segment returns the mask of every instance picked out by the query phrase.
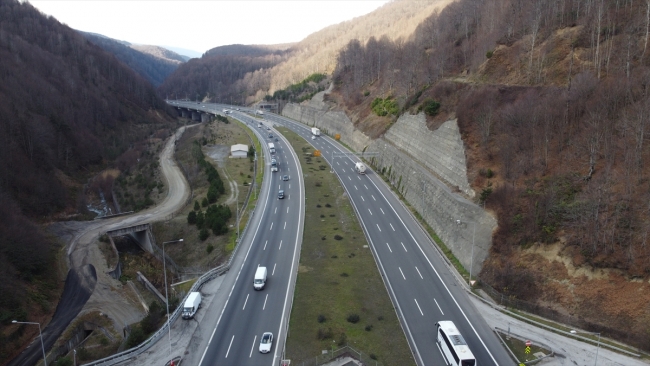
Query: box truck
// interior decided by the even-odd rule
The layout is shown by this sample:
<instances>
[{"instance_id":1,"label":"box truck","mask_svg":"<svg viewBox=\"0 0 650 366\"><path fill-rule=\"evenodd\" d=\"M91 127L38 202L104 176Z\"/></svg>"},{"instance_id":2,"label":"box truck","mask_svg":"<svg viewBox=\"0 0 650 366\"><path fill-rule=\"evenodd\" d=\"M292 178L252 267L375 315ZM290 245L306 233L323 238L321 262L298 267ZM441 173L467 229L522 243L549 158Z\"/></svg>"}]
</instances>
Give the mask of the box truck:
<instances>
[{"instance_id":1,"label":"box truck","mask_svg":"<svg viewBox=\"0 0 650 366\"><path fill-rule=\"evenodd\" d=\"M274 159L272 159L271 162L271 171L273 172L277 172L279 168L279 163Z\"/></svg>"},{"instance_id":2,"label":"box truck","mask_svg":"<svg viewBox=\"0 0 650 366\"><path fill-rule=\"evenodd\" d=\"M355 169L358 174L365 174L366 168L366 167L363 163L359 162L358 161L355 165Z\"/></svg>"},{"instance_id":3,"label":"box truck","mask_svg":"<svg viewBox=\"0 0 650 366\"><path fill-rule=\"evenodd\" d=\"M264 288L267 277L267 268L265 267L258 267L255 273L254 282L254 289L257 290L261 290Z\"/></svg>"},{"instance_id":4,"label":"box truck","mask_svg":"<svg viewBox=\"0 0 650 366\"><path fill-rule=\"evenodd\" d=\"M268 143L268 146L271 154L274 154L275 152L275 148L274 143Z\"/></svg>"},{"instance_id":5,"label":"box truck","mask_svg":"<svg viewBox=\"0 0 650 366\"><path fill-rule=\"evenodd\" d=\"M317 128L311 128L312 134L315 136L320 136L320 130Z\"/></svg>"},{"instance_id":6,"label":"box truck","mask_svg":"<svg viewBox=\"0 0 650 366\"><path fill-rule=\"evenodd\" d=\"M185 301L182 313L182 319L188 319L193 318L196 313L200 307L201 301L201 294L198 292L191 292Z\"/></svg>"}]
</instances>

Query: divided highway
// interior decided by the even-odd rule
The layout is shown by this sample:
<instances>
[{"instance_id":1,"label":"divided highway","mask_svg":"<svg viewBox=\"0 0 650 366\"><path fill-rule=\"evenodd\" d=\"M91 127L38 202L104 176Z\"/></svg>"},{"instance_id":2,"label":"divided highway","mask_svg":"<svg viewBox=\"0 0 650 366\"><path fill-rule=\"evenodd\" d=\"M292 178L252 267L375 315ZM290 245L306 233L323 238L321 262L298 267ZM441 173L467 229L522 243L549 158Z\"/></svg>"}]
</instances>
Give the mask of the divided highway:
<instances>
[{"instance_id":1,"label":"divided highway","mask_svg":"<svg viewBox=\"0 0 650 366\"><path fill-rule=\"evenodd\" d=\"M356 210L412 351L418 365L445 365L444 360L436 343L435 323L441 320L453 320L477 360L477 365L510 365L514 363L493 332L468 299L468 295L438 253L429 238L412 216L379 176L368 170L366 175L359 175L353 170L357 157L336 157L337 153L347 152L337 142L324 135L311 140L311 131L304 125L274 114L264 113L265 120L291 128L313 144L330 164L346 190ZM230 107L221 105L187 104L189 108L206 111ZM243 308L241 313L230 311L232 324L251 323L246 319L238 318L247 316ZM230 334L233 330L224 332L220 342L228 343ZM227 345L222 345L218 354L222 357L223 352L228 352ZM240 304L244 300L245 287L238 296ZM259 328L259 323L266 325L269 318L253 323ZM253 267L248 267L246 271L252 280ZM255 329L258 338L265 329ZM239 120L246 115L234 112ZM246 351L241 344L236 352ZM266 217L263 222L275 219ZM250 349L252 340L247 340ZM298 178L294 173L292 179ZM251 362L238 364L255 364ZM249 287L252 292L252 282Z\"/></svg>"},{"instance_id":2,"label":"divided highway","mask_svg":"<svg viewBox=\"0 0 650 366\"><path fill-rule=\"evenodd\" d=\"M469 300L467 295L434 248L429 238L381 178L368 170L366 176L355 173L354 164L360 159L345 157L336 157L337 153L347 152L336 142L325 135L311 141L311 130L306 126L276 115L266 114L266 118L275 123L282 124L299 133L321 151L339 177L354 205L390 294L416 360L421 365L443 365L444 361L436 343L435 323L441 320L453 320L467 342L479 365L510 365L514 363L495 335Z\"/></svg>"}]
</instances>

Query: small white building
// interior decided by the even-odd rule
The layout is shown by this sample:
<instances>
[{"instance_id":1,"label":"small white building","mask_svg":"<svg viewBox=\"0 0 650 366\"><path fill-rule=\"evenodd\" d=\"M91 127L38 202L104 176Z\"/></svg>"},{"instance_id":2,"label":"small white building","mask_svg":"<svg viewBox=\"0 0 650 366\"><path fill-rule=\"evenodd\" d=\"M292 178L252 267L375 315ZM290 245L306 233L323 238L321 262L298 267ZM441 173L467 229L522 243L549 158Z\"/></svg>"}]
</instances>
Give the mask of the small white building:
<instances>
[{"instance_id":1,"label":"small white building","mask_svg":"<svg viewBox=\"0 0 650 366\"><path fill-rule=\"evenodd\" d=\"M231 158L246 158L248 153L248 146L243 144L236 144L231 146Z\"/></svg>"}]
</instances>

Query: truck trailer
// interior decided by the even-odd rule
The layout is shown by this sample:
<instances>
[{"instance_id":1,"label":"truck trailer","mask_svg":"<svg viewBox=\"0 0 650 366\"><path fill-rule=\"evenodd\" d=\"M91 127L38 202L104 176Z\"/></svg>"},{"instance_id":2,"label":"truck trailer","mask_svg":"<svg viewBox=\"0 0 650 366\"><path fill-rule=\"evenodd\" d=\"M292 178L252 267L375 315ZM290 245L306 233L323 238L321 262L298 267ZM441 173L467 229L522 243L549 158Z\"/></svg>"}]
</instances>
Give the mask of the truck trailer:
<instances>
[{"instance_id":1,"label":"truck trailer","mask_svg":"<svg viewBox=\"0 0 650 366\"><path fill-rule=\"evenodd\" d=\"M182 319L192 319L200 307L201 303L201 294L198 292L191 292L185 301L182 313Z\"/></svg>"},{"instance_id":2,"label":"truck trailer","mask_svg":"<svg viewBox=\"0 0 650 366\"><path fill-rule=\"evenodd\" d=\"M274 143L268 143L268 146L271 154L274 154L275 152L275 148Z\"/></svg>"},{"instance_id":3,"label":"truck trailer","mask_svg":"<svg viewBox=\"0 0 650 366\"><path fill-rule=\"evenodd\" d=\"M317 128L311 128L312 135L315 136L320 136L320 130Z\"/></svg>"}]
</instances>

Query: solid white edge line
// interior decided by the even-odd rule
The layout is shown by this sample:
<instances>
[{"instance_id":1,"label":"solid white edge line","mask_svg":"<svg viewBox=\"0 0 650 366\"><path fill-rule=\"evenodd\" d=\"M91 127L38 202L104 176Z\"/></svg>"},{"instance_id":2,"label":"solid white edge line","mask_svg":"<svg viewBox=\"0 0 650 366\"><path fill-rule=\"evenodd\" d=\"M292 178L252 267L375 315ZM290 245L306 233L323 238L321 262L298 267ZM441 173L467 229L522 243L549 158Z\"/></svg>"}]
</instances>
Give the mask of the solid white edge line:
<instances>
[{"instance_id":1,"label":"solid white edge line","mask_svg":"<svg viewBox=\"0 0 650 366\"><path fill-rule=\"evenodd\" d=\"M217 328L228 304L233 291L237 283L242 270L246 262L248 256L251 250L256 237L260 229L261 225L257 225L255 232L251 241L251 244L248 249L246 253L245 257L239 270L236 278L231 289L225 304L220 314L217 322L204 351L198 364L198 366L201 366L205 356L213 338ZM267 210L268 203L271 196L270 193L264 203L264 206L262 212L263 213ZM234 340L234 334L233 337Z\"/></svg>"},{"instance_id":2,"label":"solid white edge line","mask_svg":"<svg viewBox=\"0 0 650 366\"><path fill-rule=\"evenodd\" d=\"M285 297L282 314L278 331L278 342L281 338L283 325L284 321L287 310L287 306L289 299L292 277L297 279L297 272L295 278L294 276L294 269L296 262L296 255L300 248L299 242L302 238L299 234L304 224L304 184L301 184L302 174L298 174L299 190L299 204L302 210L303 215L299 215L299 219L297 227L296 237L291 267L289 274L288 284ZM301 171L299 159L294 150L290 149L291 154L293 155L297 170ZM271 366L276 365L275 361L278 356L278 351L279 347L275 347L274 355ZM286 339L282 348L286 347ZM291 296L291 300L293 303L293 296ZM295 279L294 284L295 286Z\"/></svg>"},{"instance_id":3,"label":"solid white edge line","mask_svg":"<svg viewBox=\"0 0 650 366\"><path fill-rule=\"evenodd\" d=\"M451 293L447 285L445 284L440 275L424 252L422 248L411 232L405 224L393 206L376 184L371 178L370 181L384 198L409 234L420 250L422 254L429 264L442 284L443 285L465 319L474 332L476 336L479 340L487 352L490 356L495 365L499 366L499 363L495 359L482 339L460 306L455 298Z\"/></svg>"},{"instance_id":4,"label":"solid white edge line","mask_svg":"<svg viewBox=\"0 0 650 366\"><path fill-rule=\"evenodd\" d=\"M474 332L474 333L490 356L495 365L499 366L498 362L496 361L486 345L472 324L467 317L455 298L451 293L447 285L445 284L440 275L424 252L420 245L411 232L397 213L393 206L384 194L375 183L371 178L370 181L384 198L400 221L420 250L422 254L436 274L436 275L447 291L449 295L452 299L467 322ZM330 142L330 144L340 152L342 153L342 151L339 147L335 145ZM418 351L418 355L423 365L424 363L421 357ZM361 215L358 215L360 221L362 221ZM347 155L348 160L352 161L352 159ZM410 339L415 343L414 339L412 338ZM417 350L417 346L414 344L414 346ZM409 329L409 335L411 335ZM344 162L347 164L347 161ZM349 201L353 202L352 200ZM401 313L401 307L400 310Z\"/></svg>"},{"instance_id":5,"label":"solid white edge line","mask_svg":"<svg viewBox=\"0 0 650 366\"><path fill-rule=\"evenodd\" d=\"M404 313L400 305L382 262L378 255L373 241L369 234L369 231L362 217L359 213L360 212L354 200L350 200L353 206L361 225L364 229L364 234L368 241L377 265L383 274L381 278L392 295L390 298L399 319L404 319L404 321L399 321L400 325L407 335L407 343L417 361L419 359L419 365L423 365L425 364L420 354L408 324L405 320ZM350 194L340 175L336 174L340 182L344 189L350 197ZM338 147L333 145L337 150L341 151Z\"/></svg>"}]
</instances>

